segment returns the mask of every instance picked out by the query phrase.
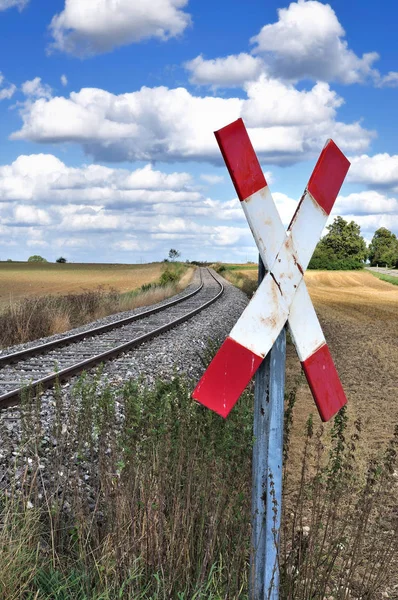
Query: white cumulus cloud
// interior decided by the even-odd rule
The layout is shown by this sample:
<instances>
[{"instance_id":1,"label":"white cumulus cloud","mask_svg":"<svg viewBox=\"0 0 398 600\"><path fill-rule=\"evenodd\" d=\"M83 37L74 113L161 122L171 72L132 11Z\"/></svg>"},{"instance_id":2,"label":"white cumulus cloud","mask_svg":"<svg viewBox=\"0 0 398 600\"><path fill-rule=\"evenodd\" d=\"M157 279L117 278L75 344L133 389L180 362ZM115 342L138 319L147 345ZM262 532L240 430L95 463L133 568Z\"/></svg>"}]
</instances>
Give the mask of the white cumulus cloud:
<instances>
[{"instance_id":1,"label":"white cumulus cloud","mask_svg":"<svg viewBox=\"0 0 398 600\"><path fill-rule=\"evenodd\" d=\"M17 204L13 211L13 223L20 225L46 225L50 224L51 220L48 214L45 210L33 206Z\"/></svg>"},{"instance_id":2,"label":"white cumulus cloud","mask_svg":"<svg viewBox=\"0 0 398 600\"><path fill-rule=\"evenodd\" d=\"M352 220L360 225L362 234L366 240L370 241L374 235L375 231L381 227L386 227L398 236L398 195L386 193L370 189L338 197L329 220L330 223L336 215L341 215L348 221Z\"/></svg>"},{"instance_id":3,"label":"white cumulus cloud","mask_svg":"<svg viewBox=\"0 0 398 600\"><path fill-rule=\"evenodd\" d=\"M210 96L194 96L184 88L171 89L164 87L151 88L143 87L137 92L116 95L101 89L87 88L71 93L69 98L57 97L50 99L41 98L24 106L21 111L24 126L10 138L46 143L80 143L87 154L98 160L114 161L155 160L171 162L185 160L208 161L221 164L221 156L212 132L243 116L260 159L267 163L282 164L293 163L316 155L330 136L345 152L362 152L366 150L373 134L362 127L359 122L345 123L336 120L336 113L343 100L324 83L317 84L310 90L297 90L291 83L285 83L263 76L258 82L247 85L247 99Z\"/></svg>"},{"instance_id":4,"label":"white cumulus cloud","mask_svg":"<svg viewBox=\"0 0 398 600\"><path fill-rule=\"evenodd\" d=\"M398 155L390 155L387 153L382 153L371 156L366 155L355 156L350 158L351 166L348 173L349 181L375 187L398 188Z\"/></svg>"},{"instance_id":5,"label":"white cumulus cloud","mask_svg":"<svg viewBox=\"0 0 398 600\"><path fill-rule=\"evenodd\" d=\"M29 247L36 248L34 247L43 248L47 248L49 245L49 243L44 240L32 239L28 239L26 243L27 246Z\"/></svg>"},{"instance_id":6,"label":"white cumulus cloud","mask_svg":"<svg viewBox=\"0 0 398 600\"><path fill-rule=\"evenodd\" d=\"M16 250L12 258L27 258L30 247L49 247L56 254L63 250L68 259L90 260L94 251L98 260L139 260L153 260L166 257L170 246L177 247L187 257L199 259L220 259L225 248L229 247L229 254L237 259L242 251L249 252L254 243L237 198L225 201L210 199L203 194L201 185L187 172L162 172L149 164L135 170L111 168L94 164L70 167L51 154L20 155L13 163L0 166L0 222L5 234L0 241L0 247L12 244Z\"/></svg>"},{"instance_id":7,"label":"white cumulus cloud","mask_svg":"<svg viewBox=\"0 0 398 600\"><path fill-rule=\"evenodd\" d=\"M21 155L10 165L0 166L0 202L28 202L46 204L66 204L110 206L117 207L162 203L197 202L202 196L191 187L192 179L190 175L184 172L166 173L156 170L150 165L132 171L124 169L113 169L98 165L89 165L78 168L67 166L52 154L37 154L33 155Z\"/></svg>"},{"instance_id":8,"label":"white cumulus cloud","mask_svg":"<svg viewBox=\"0 0 398 600\"><path fill-rule=\"evenodd\" d=\"M138 238L133 238L129 237L127 238L113 243L112 248L123 251L129 252L138 250L139 251L146 249L151 245L146 244L146 245L141 242L143 241Z\"/></svg>"},{"instance_id":9,"label":"white cumulus cloud","mask_svg":"<svg viewBox=\"0 0 398 600\"><path fill-rule=\"evenodd\" d=\"M398 87L398 72L396 72L390 71L387 75L383 76L380 76L376 81L376 85L379 87Z\"/></svg>"},{"instance_id":10,"label":"white cumulus cloud","mask_svg":"<svg viewBox=\"0 0 398 600\"><path fill-rule=\"evenodd\" d=\"M347 84L362 82L370 78L378 80L380 76L372 65L380 56L375 52L368 52L359 57L348 46L344 30L331 6L314 0L299 0L278 11L278 21L264 26L259 33L251 39L255 54L262 56L271 72L281 78L293 80L309 79L327 81L340 81Z\"/></svg>"},{"instance_id":11,"label":"white cumulus cloud","mask_svg":"<svg viewBox=\"0 0 398 600\"><path fill-rule=\"evenodd\" d=\"M349 221L354 220L361 228L361 233L367 240L371 240L376 230L382 227L387 228L398 236L398 213L393 214L374 214L364 215L348 214L344 215L345 220Z\"/></svg>"},{"instance_id":12,"label":"white cumulus cloud","mask_svg":"<svg viewBox=\"0 0 398 600\"><path fill-rule=\"evenodd\" d=\"M396 198L388 196L373 190L367 190L360 192L351 194L344 196L339 196L334 208L334 214L338 214L343 215L347 214L362 215L367 215L371 214L375 215L394 214L398 214L398 202Z\"/></svg>"},{"instance_id":13,"label":"white cumulus cloud","mask_svg":"<svg viewBox=\"0 0 398 600\"><path fill-rule=\"evenodd\" d=\"M346 84L371 83L377 87L398 87L398 72L391 71L383 76L374 66L380 55L374 51L367 52L359 56L348 46L344 30L331 6L316 0L297 0L285 8L278 10L278 21L264 25L258 34L252 37L250 41L253 47L251 54L247 52L221 57L206 59L201 55L183 64L190 73L190 81L195 84L212 86L212 89L242 86L257 79L262 73L271 78L295 82L306 80L329 82L337 81Z\"/></svg>"},{"instance_id":14,"label":"white cumulus cloud","mask_svg":"<svg viewBox=\"0 0 398 600\"><path fill-rule=\"evenodd\" d=\"M191 22L190 15L183 10L189 0L92 0L88 1L76 0L65 0L65 6L63 11L53 17L50 26L50 30L54 39L52 48L75 55L84 56L107 52L116 47L135 43L147 38L153 37L163 40L179 36Z\"/></svg>"},{"instance_id":15,"label":"white cumulus cloud","mask_svg":"<svg viewBox=\"0 0 398 600\"><path fill-rule=\"evenodd\" d=\"M241 53L237 55L231 55L227 57L205 60L201 54L194 59L185 63L185 67L190 73L190 81L195 84L202 85L209 85L214 88L221 87L238 87L243 86L245 82L255 80L261 73L264 67L261 59L246 53Z\"/></svg>"},{"instance_id":16,"label":"white cumulus cloud","mask_svg":"<svg viewBox=\"0 0 398 600\"><path fill-rule=\"evenodd\" d=\"M328 122L332 121L336 114L336 109L343 104L344 100L325 83L318 83L309 91L304 90L299 91L292 85L262 75L258 81L247 84L246 88L248 99L244 104L242 112L242 117L249 122L252 127L287 126L300 126Z\"/></svg>"}]
</instances>

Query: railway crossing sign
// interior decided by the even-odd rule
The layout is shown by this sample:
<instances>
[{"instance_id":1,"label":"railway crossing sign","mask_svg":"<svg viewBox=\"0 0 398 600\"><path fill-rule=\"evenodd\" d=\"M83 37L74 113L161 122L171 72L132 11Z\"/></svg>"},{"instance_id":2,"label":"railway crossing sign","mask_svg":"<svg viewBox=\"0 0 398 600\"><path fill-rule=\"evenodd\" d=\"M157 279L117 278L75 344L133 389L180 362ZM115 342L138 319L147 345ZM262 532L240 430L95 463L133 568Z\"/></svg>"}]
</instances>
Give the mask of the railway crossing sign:
<instances>
[{"instance_id":1,"label":"railway crossing sign","mask_svg":"<svg viewBox=\"0 0 398 600\"><path fill-rule=\"evenodd\" d=\"M209 366L193 392L194 398L222 416L226 417L270 350L287 321L294 344L322 420L327 421L346 404L346 397L305 284L303 276L335 201L350 165L348 160L333 141L329 139L322 151L292 220L286 233L243 122L239 119L215 133L220 148L257 245L262 260L267 272L257 291Z\"/></svg>"},{"instance_id":2,"label":"railway crossing sign","mask_svg":"<svg viewBox=\"0 0 398 600\"><path fill-rule=\"evenodd\" d=\"M251 600L277 600L279 596L279 535L281 519L282 489L284 383L286 344L284 325L288 322L290 332L305 374L322 420L327 421L346 404L345 394L303 279L304 274L348 170L350 163L332 140L328 141L322 151L292 220L286 233L243 122L239 119L218 131L215 135L259 250L259 288L209 366L193 392L193 398L224 417L228 415L251 378L256 372L254 422L252 512L252 529L250 595Z\"/></svg>"}]
</instances>

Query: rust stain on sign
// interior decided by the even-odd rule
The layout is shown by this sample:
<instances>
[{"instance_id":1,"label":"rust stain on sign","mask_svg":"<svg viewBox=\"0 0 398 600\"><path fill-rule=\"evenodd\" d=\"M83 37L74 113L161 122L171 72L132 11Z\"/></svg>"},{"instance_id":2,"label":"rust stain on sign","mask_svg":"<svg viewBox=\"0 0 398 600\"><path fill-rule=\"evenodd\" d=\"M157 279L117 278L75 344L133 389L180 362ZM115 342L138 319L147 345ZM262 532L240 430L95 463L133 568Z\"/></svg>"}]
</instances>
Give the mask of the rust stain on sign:
<instances>
[{"instance_id":1,"label":"rust stain on sign","mask_svg":"<svg viewBox=\"0 0 398 600\"><path fill-rule=\"evenodd\" d=\"M271 316L265 317L260 317L259 320L264 326L268 328L270 326L273 328L277 326L278 322L276 316L272 315Z\"/></svg>"},{"instance_id":2,"label":"rust stain on sign","mask_svg":"<svg viewBox=\"0 0 398 600\"><path fill-rule=\"evenodd\" d=\"M293 259L295 264L299 270L302 275L304 275L304 271L297 259L298 258L294 255L296 254L292 254Z\"/></svg>"},{"instance_id":3,"label":"rust stain on sign","mask_svg":"<svg viewBox=\"0 0 398 600\"><path fill-rule=\"evenodd\" d=\"M280 284L276 279L273 273L271 272L270 274L278 288L281 295L283 295Z\"/></svg>"}]
</instances>

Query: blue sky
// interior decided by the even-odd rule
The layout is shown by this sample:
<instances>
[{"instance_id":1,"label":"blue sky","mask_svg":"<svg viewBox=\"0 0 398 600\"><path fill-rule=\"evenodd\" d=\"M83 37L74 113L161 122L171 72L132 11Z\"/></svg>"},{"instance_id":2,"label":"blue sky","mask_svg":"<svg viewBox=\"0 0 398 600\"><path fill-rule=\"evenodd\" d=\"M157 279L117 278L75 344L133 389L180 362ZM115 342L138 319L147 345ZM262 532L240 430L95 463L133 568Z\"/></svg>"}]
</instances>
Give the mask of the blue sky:
<instances>
[{"instance_id":1,"label":"blue sky","mask_svg":"<svg viewBox=\"0 0 398 600\"><path fill-rule=\"evenodd\" d=\"M392 0L377 5L366 0L334 1L329 4L311 0L293 2L224 0L86 0L0 0L0 259L22 260L38 252L51 261L63 254L71 261L110 262L137 262L163 259L171 246L180 250L184 259L239 261L254 260L258 254L212 133L239 117L243 117L284 221L287 225L325 141L331 136L353 163L333 212L358 222L367 241L381 225L398 234L398 184L397 119L398 57L395 26L398 9Z\"/></svg>"}]
</instances>

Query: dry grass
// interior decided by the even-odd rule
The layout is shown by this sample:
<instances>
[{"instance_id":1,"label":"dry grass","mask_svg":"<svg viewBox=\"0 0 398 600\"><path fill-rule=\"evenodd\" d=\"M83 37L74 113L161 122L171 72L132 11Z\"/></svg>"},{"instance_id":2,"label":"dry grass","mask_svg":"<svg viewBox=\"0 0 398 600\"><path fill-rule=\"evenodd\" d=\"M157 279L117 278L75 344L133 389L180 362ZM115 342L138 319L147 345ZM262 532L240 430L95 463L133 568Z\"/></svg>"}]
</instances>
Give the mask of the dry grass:
<instances>
[{"instance_id":1,"label":"dry grass","mask_svg":"<svg viewBox=\"0 0 398 600\"><path fill-rule=\"evenodd\" d=\"M256 265L228 265L217 263L212 266L216 271L231 283L240 289L250 298L252 297L257 287L257 277L258 269Z\"/></svg>"},{"instance_id":2,"label":"dry grass","mask_svg":"<svg viewBox=\"0 0 398 600\"><path fill-rule=\"evenodd\" d=\"M160 287L155 287L146 291L141 292L138 294L121 296L119 302L119 311L131 310L140 307L149 306L162 301L183 290L191 282L194 270L190 269L180 280L177 285L171 284Z\"/></svg>"},{"instance_id":3,"label":"dry grass","mask_svg":"<svg viewBox=\"0 0 398 600\"><path fill-rule=\"evenodd\" d=\"M158 303L178 293L188 286L192 278L193 270L189 270L177 285L171 284L164 286L155 287L151 289L129 295L127 294L115 296L115 302L111 304L106 302L100 303L93 313L88 313L83 321L87 322L105 317L111 314L122 312L148 306ZM76 325L69 312L61 312L54 315L51 319L51 325L49 335L52 335L65 332ZM79 324L85 324L80 320Z\"/></svg>"},{"instance_id":4,"label":"dry grass","mask_svg":"<svg viewBox=\"0 0 398 600\"><path fill-rule=\"evenodd\" d=\"M72 328L70 314L66 313L60 314L55 314L51 320L51 324L49 334L52 335L62 333Z\"/></svg>"},{"instance_id":5,"label":"dry grass","mask_svg":"<svg viewBox=\"0 0 398 600\"><path fill-rule=\"evenodd\" d=\"M233 271L232 272L239 276L244 276L248 278L253 281L257 281L258 275L258 267L256 266L255 268L239 269L237 269Z\"/></svg>"},{"instance_id":6,"label":"dry grass","mask_svg":"<svg viewBox=\"0 0 398 600\"><path fill-rule=\"evenodd\" d=\"M140 287L144 284L152 283L158 280L165 265L161 263L155 263L139 265L101 264L13 263L2 263L0 265L0 307L25 297L40 296L51 294L62 295L96 289L100 286L104 289L112 289L123 293Z\"/></svg>"}]
</instances>

